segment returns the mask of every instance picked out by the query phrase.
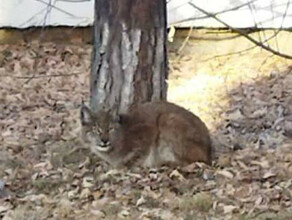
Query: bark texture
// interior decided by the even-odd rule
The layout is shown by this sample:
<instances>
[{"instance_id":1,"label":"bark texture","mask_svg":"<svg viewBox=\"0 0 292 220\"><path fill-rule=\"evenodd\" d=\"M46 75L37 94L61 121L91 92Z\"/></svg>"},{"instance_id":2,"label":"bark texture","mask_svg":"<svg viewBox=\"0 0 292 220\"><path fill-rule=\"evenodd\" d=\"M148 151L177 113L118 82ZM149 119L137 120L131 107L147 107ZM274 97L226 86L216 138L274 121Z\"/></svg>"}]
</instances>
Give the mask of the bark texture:
<instances>
[{"instance_id":1,"label":"bark texture","mask_svg":"<svg viewBox=\"0 0 292 220\"><path fill-rule=\"evenodd\" d=\"M166 100L167 84L166 85L167 74L166 33L166 0L95 0L94 48L92 57L91 82L91 92L90 103L92 111L98 111L102 109L114 109L119 113L126 113L129 107L132 103L161 100Z\"/></svg>"}]
</instances>

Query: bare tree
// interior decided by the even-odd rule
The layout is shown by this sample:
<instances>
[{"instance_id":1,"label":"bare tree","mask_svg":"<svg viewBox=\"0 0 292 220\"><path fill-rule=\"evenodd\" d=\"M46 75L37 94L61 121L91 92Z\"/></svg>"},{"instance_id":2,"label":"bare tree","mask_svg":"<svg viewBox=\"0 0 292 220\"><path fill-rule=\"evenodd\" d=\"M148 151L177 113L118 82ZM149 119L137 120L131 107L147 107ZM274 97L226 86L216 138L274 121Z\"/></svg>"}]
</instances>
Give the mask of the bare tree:
<instances>
[{"instance_id":1,"label":"bare tree","mask_svg":"<svg viewBox=\"0 0 292 220\"><path fill-rule=\"evenodd\" d=\"M131 104L141 102L166 99L167 86L166 82L167 76L166 33L166 0L95 0L94 44L92 60L91 79L91 91L90 104L93 111L98 111L102 109L112 109L117 108L119 113L125 113Z\"/></svg>"}]
</instances>

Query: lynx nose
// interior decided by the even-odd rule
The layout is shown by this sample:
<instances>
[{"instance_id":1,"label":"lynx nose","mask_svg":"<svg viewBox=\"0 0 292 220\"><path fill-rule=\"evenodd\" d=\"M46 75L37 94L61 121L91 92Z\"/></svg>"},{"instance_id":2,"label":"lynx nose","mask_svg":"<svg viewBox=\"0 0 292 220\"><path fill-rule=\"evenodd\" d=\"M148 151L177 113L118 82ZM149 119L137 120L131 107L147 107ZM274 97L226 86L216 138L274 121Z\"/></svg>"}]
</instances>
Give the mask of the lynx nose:
<instances>
[{"instance_id":1,"label":"lynx nose","mask_svg":"<svg viewBox=\"0 0 292 220\"><path fill-rule=\"evenodd\" d=\"M101 138L101 142L102 146L106 146L110 144L109 143L108 139L104 138Z\"/></svg>"}]
</instances>

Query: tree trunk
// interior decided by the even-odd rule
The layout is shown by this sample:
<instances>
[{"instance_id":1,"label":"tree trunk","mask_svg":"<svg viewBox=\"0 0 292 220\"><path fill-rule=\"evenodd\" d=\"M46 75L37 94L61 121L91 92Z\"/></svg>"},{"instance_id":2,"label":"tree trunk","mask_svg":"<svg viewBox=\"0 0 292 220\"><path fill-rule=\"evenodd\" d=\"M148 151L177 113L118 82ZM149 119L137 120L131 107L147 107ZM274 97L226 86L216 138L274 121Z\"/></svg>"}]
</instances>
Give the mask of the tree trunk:
<instances>
[{"instance_id":1,"label":"tree trunk","mask_svg":"<svg viewBox=\"0 0 292 220\"><path fill-rule=\"evenodd\" d=\"M102 109L109 109L114 110L119 113L126 113L131 104L141 102L159 100L166 100L167 84L166 85L167 73L166 36L166 0L95 0L94 46L92 59L91 78L91 89L90 106L93 111L98 111Z\"/></svg>"}]
</instances>

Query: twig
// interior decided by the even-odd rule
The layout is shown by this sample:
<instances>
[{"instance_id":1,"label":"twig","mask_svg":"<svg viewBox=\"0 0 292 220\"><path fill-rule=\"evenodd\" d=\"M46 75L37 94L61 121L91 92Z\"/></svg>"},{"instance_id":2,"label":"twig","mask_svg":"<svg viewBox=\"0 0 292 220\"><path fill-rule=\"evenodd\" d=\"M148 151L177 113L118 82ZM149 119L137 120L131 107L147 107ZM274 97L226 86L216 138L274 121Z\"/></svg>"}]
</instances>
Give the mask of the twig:
<instances>
[{"instance_id":1,"label":"twig","mask_svg":"<svg viewBox=\"0 0 292 220\"><path fill-rule=\"evenodd\" d=\"M250 47L243 50L233 52L224 54L217 55L200 61L204 62L207 61L208 61L215 58L219 58L222 57L235 55L244 53L249 51L257 47L257 45ZM274 34L267 39L266 39L261 43L265 43L270 40L274 38L280 33L281 29L279 29L275 31Z\"/></svg>"},{"instance_id":2,"label":"twig","mask_svg":"<svg viewBox=\"0 0 292 220\"><path fill-rule=\"evenodd\" d=\"M275 56L273 55L275 54L270 54L270 55L266 57L264 61L262 61L261 65L256 69L259 71L261 71L261 69L264 65L265 64L267 63L267 60Z\"/></svg>"},{"instance_id":3,"label":"twig","mask_svg":"<svg viewBox=\"0 0 292 220\"><path fill-rule=\"evenodd\" d=\"M245 33L241 30L237 28L233 27L229 25L225 22L215 16L215 15L208 12L201 8L190 2L189 3L190 5L196 9L214 19L227 27L240 34L249 40L256 45L278 56L289 59L292 59L292 56L290 55L284 54L278 51L277 51L270 47L265 45L260 42L256 41L255 39L251 37L247 34Z\"/></svg>"},{"instance_id":4,"label":"twig","mask_svg":"<svg viewBox=\"0 0 292 220\"><path fill-rule=\"evenodd\" d=\"M33 79L39 78L43 78L58 77L62 77L75 76L80 74L76 73L73 73L71 74L59 74L45 75L41 75L25 76L16 76L4 75L0 75L0 77L9 77L19 79L28 79L29 81Z\"/></svg>"},{"instance_id":5,"label":"twig","mask_svg":"<svg viewBox=\"0 0 292 220\"><path fill-rule=\"evenodd\" d=\"M248 5L257 1L259 0L252 0L250 1L245 3L238 6L232 7L234 8L225 9L221 11L214 13L213 15L217 16L218 15L223 14L227 12L235 11L243 7L248 6ZM193 17L181 20L177 22L170 24L173 25L174 25L189 21L196 20L205 19L209 17L207 14L207 16L205 15L206 16L197 17ZM181 6L183 6L182 4Z\"/></svg>"},{"instance_id":6,"label":"twig","mask_svg":"<svg viewBox=\"0 0 292 220\"><path fill-rule=\"evenodd\" d=\"M252 2L249 6L248 4L248 7L251 13L251 17L252 16L255 28L258 29L258 24L255 14L255 7L253 3ZM258 38L261 43L262 41L262 40L260 32L256 32L258 33ZM258 23L261 24L261 23L262 22Z\"/></svg>"},{"instance_id":7,"label":"twig","mask_svg":"<svg viewBox=\"0 0 292 220\"><path fill-rule=\"evenodd\" d=\"M193 26L191 26L187 37L185 39L181 46L178 50L177 53L180 54L181 52L185 47L187 43L188 42L193 30Z\"/></svg>"},{"instance_id":8,"label":"twig","mask_svg":"<svg viewBox=\"0 0 292 220\"><path fill-rule=\"evenodd\" d=\"M83 18L78 16L77 16L62 9L54 5L50 5L50 3L48 3L42 0L34 0L37 1L46 5L52 8L65 14L75 18Z\"/></svg>"}]
</instances>

